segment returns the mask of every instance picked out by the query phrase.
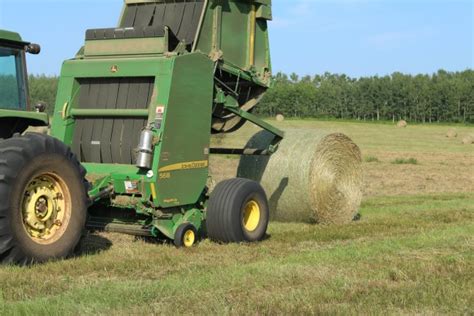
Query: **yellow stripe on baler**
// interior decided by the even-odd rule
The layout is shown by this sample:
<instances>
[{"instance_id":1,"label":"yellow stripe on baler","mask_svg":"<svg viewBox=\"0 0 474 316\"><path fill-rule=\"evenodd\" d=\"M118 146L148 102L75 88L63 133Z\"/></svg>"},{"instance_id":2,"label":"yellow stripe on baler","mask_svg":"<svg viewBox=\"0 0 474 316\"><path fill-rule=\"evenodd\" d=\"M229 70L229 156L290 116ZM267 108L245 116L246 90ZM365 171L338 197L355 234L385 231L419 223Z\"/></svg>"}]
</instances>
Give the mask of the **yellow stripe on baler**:
<instances>
[{"instance_id":1,"label":"yellow stripe on baler","mask_svg":"<svg viewBox=\"0 0 474 316\"><path fill-rule=\"evenodd\" d=\"M207 159L202 161L196 161L179 163L167 166L164 167L159 169L159 172L166 172L182 170L199 169L206 168L208 167L208 163Z\"/></svg>"}]
</instances>

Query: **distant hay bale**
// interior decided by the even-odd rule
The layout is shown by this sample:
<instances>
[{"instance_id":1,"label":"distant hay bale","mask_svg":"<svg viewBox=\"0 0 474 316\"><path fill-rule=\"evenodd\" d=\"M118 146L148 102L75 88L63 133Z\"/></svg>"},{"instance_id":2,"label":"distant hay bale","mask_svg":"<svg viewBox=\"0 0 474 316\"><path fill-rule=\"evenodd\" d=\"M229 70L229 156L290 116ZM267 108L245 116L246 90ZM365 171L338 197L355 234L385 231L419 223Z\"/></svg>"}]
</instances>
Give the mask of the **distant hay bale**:
<instances>
[{"instance_id":1,"label":"distant hay bale","mask_svg":"<svg viewBox=\"0 0 474 316\"><path fill-rule=\"evenodd\" d=\"M333 134L320 131L306 131L288 130L276 153L270 157L264 156L245 156L241 158L238 170L238 176L255 180L260 182L268 195L272 220L287 222L301 222L325 224L344 224L352 221L358 212L362 198L362 184L363 180L361 151L358 146L347 136L337 133ZM250 148L264 148L269 145L273 137L270 133L263 131L255 134L246 146Z\"/></svg>"},{"instance_id":2,"label":"distant hay bale","mask_svg":"<svg viewBox=\"0 0 474 316\"><path fill-rule=\"evenodd\" d=\"M468 136L463 137L462 142L462 144L467 145L469 145L474 144L474 136L470 135L466 135Z\"/></svg>"},{"instance_id":3,"label":"distant hay bale","mask_svg":"<svg viewBox=\"0 0 474 316\"><path fill-rule=\"evenodd\" d=\"M408 124L405 120L401 120L397 123L397 127L400 128L405 128L409 125Z\"/></svg>"},{"instance_id":4,"label":"distant hay bale","mask_svg":"<svg viewBox=\"0 0 474 316\"><path fill-rule=\"evenodd\" d=\"M446 135L446 137L451 138L456 138L458 135L455 129L449 129Z\"/></svg>"},{"instance_id":5,"label":"distant hay bale","mask_svg":"<svg viewBox=\"0 0 474 316\"><path fill-rule=\"evenodd\" d=\"M281 122L282 122L286 119L285 118L282 114L278 114L276 117L276 121Z\"/></svg>"}]
</instances>

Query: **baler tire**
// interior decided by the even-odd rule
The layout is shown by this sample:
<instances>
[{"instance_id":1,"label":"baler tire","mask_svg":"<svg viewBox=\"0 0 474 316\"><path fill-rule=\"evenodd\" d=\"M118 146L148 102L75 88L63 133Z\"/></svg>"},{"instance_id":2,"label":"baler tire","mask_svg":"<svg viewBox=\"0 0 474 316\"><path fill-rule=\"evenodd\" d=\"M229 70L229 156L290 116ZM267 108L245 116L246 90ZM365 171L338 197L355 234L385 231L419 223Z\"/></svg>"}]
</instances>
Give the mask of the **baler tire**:
<instances>
[{"instance_id":1,"label":"baler tire","mask_svg":"<svg viewBox=\"0 0 474 316\"><path fill-rule=\"evenodd\" d=\"M56 139L42 134L30 133L4 140L0 144L0 264L17 264L21 265L44 262L55 259L61 259L70 256L81 239L85 225L87 213L87 190L88 186L85 176L86 172L68 146Z\"/></svg>"},{"instance_id":2,"label":"baler tire","mask_svg":"<svg viewBox=\"0 0 474 316\"><path fill-rule=\"evenodd\" d=\"M178 228L175 233L174 244L177 248L181 248L182 247L186 248L190 248L194 246L197 239L197 231L193 224L187 223L182 223Z\"/></svg>"},{"instance_id":3,"label":"baler tire","mask_svg":"<svg viewBox=\"0 0 474 316\"><path fill-rule=\"evenodd\" d=\"M224 181L218 184L212 193L208 202L206 224L208 236L211 240L226 243L237 242L254 242L261 241L265 237L268 226L269 218L269 209L267 197L262 187L256 182L246 179L237 178Z\"/></svg>"}]
</instances>

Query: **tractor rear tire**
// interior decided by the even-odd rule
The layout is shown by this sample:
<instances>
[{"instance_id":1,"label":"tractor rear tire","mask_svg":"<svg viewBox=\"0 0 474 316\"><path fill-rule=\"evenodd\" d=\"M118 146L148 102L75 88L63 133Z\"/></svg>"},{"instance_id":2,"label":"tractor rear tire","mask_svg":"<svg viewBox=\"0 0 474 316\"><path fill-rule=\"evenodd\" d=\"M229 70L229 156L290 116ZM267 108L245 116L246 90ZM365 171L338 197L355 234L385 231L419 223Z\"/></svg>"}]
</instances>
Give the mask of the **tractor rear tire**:
<instances>
[{"instance_id":1,"label":"tractor rear tire","mask_svg":"<svg viewBox=\"0 0 474 316\"><path fill-rule=\"evenodd\" d=\"M265 237L269 220L269 210L267 197L262 187L256 182L246 179L237 178L224 181L218 184L212 193L208 203L206 223L207 232L210 239L215 241L227 243L234 242L253 242L260 241Z\"/></svg>"},{"instance_id":2,"label":"tractor rear tire","mask_svg":"<svg viewBox=\"0 0 474 316\"><path fill-rule=\"evenodd\" d=\"M76 157L67 146L58 140L45 135L31 133L0 141L0 263L21 265L33 263L40 263L55 259L64 258L72 254L82 235L85 225L87 213L87 183L85 179L85 169L81 166Z\"/></svg>"}]
</instances>

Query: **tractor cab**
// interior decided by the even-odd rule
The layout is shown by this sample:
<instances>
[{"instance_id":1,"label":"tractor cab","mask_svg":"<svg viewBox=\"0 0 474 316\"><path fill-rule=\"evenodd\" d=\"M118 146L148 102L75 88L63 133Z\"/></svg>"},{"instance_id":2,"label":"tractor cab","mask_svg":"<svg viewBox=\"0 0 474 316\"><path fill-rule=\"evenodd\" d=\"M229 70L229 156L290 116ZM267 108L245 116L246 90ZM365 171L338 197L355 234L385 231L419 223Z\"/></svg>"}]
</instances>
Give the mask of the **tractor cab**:
<instances>
[{"instance_id":1,"label":"tractor cab","mask_svg":"<svg viewBox=\"0 0 474 316\"><path fill-rule=\"evenodd\" d=\"M23 132L29 126L43 126L48 124L48 119L46 113L40 113L45 109L38 105L35 111L28 112L31 108L29 103L27 69L26 66L26 53L39 54L41 46L23 41L18 33L0 30L0 138L10 138L13 134Z\"/></svg>"}]
</instances>

